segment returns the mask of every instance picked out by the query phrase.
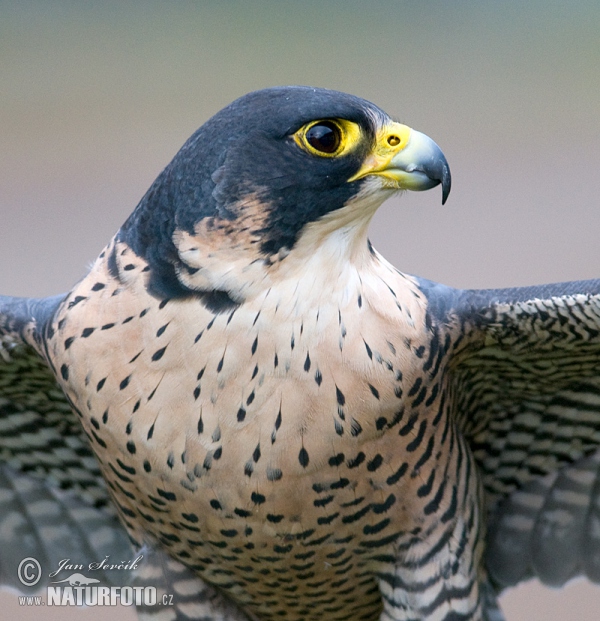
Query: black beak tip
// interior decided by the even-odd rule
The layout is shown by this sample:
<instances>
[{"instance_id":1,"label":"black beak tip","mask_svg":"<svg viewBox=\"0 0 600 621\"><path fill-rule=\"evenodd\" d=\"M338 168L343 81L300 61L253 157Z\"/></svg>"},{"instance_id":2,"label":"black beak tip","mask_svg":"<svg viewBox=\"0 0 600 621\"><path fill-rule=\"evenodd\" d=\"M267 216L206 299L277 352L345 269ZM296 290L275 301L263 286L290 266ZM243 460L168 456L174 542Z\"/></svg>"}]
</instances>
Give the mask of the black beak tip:
<instances>
[{"instance_id":1,"label":"black beak tip","mask_svg":"<svg viewBox=\"0 0 600 621\"><path fill-rule=\"evenodd\" d=\"M442 192L442 205L444 205L450 193L451 187L451 176L449 167L446 161L443 166L442 179L441 178Z\"/></svg>"}]
</instances>

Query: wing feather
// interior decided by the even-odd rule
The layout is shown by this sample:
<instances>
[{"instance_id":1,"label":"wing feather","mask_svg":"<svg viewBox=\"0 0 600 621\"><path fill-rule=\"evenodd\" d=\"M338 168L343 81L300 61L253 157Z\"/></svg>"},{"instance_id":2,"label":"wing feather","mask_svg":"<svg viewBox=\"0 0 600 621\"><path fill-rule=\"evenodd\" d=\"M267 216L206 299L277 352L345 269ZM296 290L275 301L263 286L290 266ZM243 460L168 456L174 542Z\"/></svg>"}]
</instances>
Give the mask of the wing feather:
<instances>
[{"instance_id":1,"label":"wing feather","mask_svg":"<svg viewBox=\"0 0 600 621\"><path fill-rule=\"evenodd\" d=\"M435 317L452 335L448 375L456 420L466 435L481 473L489 515L487 566L493 582L501 588L535 576L550 585L561 585L578 574L600 582L600 280L513 289L458 291L421 281Z\"/></svg>"}]
</instances>

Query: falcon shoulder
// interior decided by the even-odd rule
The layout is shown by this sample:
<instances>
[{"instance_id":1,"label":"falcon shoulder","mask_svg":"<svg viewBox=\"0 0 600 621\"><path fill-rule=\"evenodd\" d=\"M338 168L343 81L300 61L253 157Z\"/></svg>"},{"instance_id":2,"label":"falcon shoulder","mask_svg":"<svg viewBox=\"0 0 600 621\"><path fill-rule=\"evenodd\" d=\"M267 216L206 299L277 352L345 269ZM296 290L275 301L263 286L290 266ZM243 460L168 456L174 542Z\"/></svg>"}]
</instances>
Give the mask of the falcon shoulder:
<instances>
[{"instance_id":1,"label":"falcon shoulder","mask_svg":"<svg viewBox=\"0 0 600 621\"><path fill-rule=\"evenodd\" d=\"M512 289L459 291L422 281L431 312L446 329L448 353L448 378L454 420L469 442L483 482L488 516L486 563L492 581L499 590L535 576L548 585L557 586L580 574L600 583L600 279Z\"/></svg>"}]
</instances>

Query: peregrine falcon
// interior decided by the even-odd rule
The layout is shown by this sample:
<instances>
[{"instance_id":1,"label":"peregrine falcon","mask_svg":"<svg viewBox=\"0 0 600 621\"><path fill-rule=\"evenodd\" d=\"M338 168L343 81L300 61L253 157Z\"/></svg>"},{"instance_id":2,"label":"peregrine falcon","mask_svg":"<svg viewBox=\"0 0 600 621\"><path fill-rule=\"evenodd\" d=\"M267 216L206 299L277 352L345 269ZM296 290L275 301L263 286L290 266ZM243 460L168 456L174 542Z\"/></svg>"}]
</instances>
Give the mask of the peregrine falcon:
<instances>
[{"instance_id":1,"label":"peregrine falcon","mask_svg":"<svg viewBox=\"0 0 600 621\"><path fill-rule=\"evenodd\" d=\"M172 607L139 606L144 619L497 621L503 619L495 598L502 589L534 576L556 586L579 574L600 581L600 280L501 290L457 290L397 271L368 241L368 223L382 202L400 190L425 190L441 185L443 203L450 192L450 169L439 147L427 136L393 120L373 103L337 91L289 86L250 93L227 106L196 131L161 174L82 280L68 294L46 299L0 297L0 579L23 589L16 577L23 557L37 558L45 580L66 557L76 562L141 555L137 583L156 585L173 596Z\"/></svg>"}]
</instances>

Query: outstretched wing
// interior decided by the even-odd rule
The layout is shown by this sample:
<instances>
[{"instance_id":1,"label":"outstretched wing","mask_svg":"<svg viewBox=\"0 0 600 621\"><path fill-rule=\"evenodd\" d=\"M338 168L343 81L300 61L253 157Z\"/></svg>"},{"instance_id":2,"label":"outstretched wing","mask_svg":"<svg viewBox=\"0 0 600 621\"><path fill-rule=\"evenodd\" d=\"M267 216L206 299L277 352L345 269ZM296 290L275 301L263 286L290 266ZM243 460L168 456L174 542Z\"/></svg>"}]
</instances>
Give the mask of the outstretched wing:
<instances>
[{"instance_id":1,"label":"outstretched wing","mask_svg":"<svg viewBox=\"0 0 600 621\"><path fill-rule=\"evenodd\" d=\"M549 585L560 585L578 574L600 583L600 280L515 289L460 292L426 284L432 302L431 307L446 323L452 337L448 372L456 418L468 440L481 472L489 511L489 526L486 559L491 578L499 589L535 575Z\"/></svg>"},{"instance_id":2,"label":"outstretched wing","mask_svg":"<svg viewBox=\"0 0 600 621\"><path fill-rule=\"evenodd\" d=\"M70 558L75 563L99 562L107 555L117 558L130 556L132 552L128 539L113 510L95 458L80 425L55 380L52 371L40 354L43 350L43 332L46 324L60 302L61 297L38 300L0 297L0 583L23 590L25 585L19 580L18 567L23 558L32 557L39 561L46 583L50 572L57 569L60 559ZM101 576L117 585L122 577ZM44 579L34 587L44 584Z\"/></svg>"}]
</instances>

